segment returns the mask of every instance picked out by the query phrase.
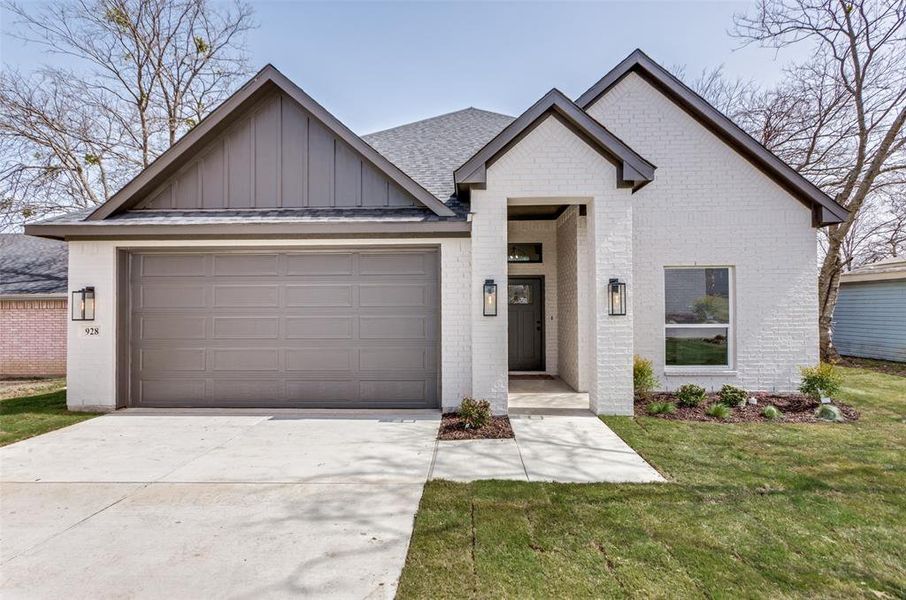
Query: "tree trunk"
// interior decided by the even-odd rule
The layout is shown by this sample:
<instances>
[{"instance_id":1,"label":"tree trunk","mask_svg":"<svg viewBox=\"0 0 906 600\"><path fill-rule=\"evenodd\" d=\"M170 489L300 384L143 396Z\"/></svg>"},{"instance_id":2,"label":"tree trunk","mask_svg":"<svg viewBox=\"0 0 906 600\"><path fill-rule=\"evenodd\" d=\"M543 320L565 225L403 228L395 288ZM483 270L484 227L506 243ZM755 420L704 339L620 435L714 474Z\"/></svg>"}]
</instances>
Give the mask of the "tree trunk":
<instances>
[{"instance_id":1,"label":"tree trunk","mask_svg":"<svg viewBox=\"0 0 906 600\"><path fill-rule=\"evenodd\" d=\"M830 233L828 247L819 276L819 334L820 354L822 361L833 362L839 360L840 356L833 344L831 333L831 325L834 311L837 301L839 290L839 280L842 269L840 258L840 248L841 242L834 232Z\"/></svg>"}]
</instances>

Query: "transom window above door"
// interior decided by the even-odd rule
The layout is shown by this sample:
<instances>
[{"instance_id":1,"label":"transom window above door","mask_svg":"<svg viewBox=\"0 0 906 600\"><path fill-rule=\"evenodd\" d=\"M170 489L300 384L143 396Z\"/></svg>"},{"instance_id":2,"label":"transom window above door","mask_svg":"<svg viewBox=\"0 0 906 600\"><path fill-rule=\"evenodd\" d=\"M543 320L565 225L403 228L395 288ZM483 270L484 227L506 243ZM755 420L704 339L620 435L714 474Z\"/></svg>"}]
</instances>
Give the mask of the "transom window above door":
<instances>
[{"instance_id":1,"label":"transom window above door","mask_svg":"<svg viewBox=\"0 0 906 600\"><path fill-rule=\"evenodd\" d=\"M542 263L542 243L513 243L508 245L508 263Z\"/></svg>"},{"instance_id":2,"label":"transom window above door","mask_svg":"<svg viewBox=\"0 0 906 600\"><path fill-rule=\"evenodd\" d=\"M665 269L665 364L669 367L729 367L731 358L732 322L732 305L730 267L679 267Z\"/></svg>"}]
</instances>

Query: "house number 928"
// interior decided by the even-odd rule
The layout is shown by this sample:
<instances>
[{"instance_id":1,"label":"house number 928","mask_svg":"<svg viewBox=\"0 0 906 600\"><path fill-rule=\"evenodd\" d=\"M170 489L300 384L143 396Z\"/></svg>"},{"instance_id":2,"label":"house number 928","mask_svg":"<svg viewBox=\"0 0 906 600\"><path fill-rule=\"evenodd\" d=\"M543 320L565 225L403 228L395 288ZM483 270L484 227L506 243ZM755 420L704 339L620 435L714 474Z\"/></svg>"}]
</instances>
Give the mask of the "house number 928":
<instances>
[{"instance_id":1,"label":"house number 928","mask_svg":"<svg viewBox=\"0 0 906 600\"><path fill-rule=\"evenodd\" d=\"M99 335L99 327L95 326L85 326L81 328L81 333L83 337L91 337Z\"/></svg>"}]
</instances>

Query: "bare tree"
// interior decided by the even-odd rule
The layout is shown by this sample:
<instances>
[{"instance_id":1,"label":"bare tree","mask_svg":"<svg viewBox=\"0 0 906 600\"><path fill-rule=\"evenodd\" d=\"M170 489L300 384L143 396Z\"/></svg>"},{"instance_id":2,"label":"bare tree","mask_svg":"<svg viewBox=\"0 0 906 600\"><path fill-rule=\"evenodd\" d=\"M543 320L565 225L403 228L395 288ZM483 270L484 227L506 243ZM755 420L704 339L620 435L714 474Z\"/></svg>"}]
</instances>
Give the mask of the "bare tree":
<instances>
[{"instance_id":1,"label":"bare tree","mask_svg":"<svg viewBox=\"0 0 906 600\"><path fill-rule=\"evenodd\" d=\"M107 199L140 169L144 168L229 94L239 79L248 74L244 46L246 32L253 26L251 8L239 0L232 4L213 4L203 0L58 0L50 4L22 5L7 1L3 6L18 19L13 34L71 65L67 68L45 67L35 73L26 74L4 68L0 80L0 228L77 208L89 208Z\"/></svg>"},{"instance_id":2,"label":"bare tree","mask_svg":"<svg viewBox=\"0 0 906 600\"><path fill-rule=\"evenodd\" d=\"M831 320L837 299L840 275L845 266L844 245L871 194L902 186L906 172L904 124L906 120L906 8L905 0L760 0L753 12L735 16L734 34L745 42L776 48L810 43L813 53L809 61L790 70L784 82L762 98L760 113L747 111L753 121L742 125L760 136L760 141L809 178L850 211L849 219L826 230L825 252L819 275L819 317L821 352L825 359L837 358L830 336Z\"/></svg>"}]
</instances>

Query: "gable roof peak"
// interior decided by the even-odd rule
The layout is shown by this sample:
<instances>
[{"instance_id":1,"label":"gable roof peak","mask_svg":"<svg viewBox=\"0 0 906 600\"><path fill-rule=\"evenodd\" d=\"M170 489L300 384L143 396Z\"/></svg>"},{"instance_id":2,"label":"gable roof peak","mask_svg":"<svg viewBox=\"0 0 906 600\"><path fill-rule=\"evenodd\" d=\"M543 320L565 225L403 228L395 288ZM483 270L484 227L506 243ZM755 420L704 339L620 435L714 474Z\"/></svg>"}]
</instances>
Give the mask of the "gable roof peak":
<instances>
[{"instance_id":1,"label":"gable roof peak","mask_svg":"<svg viewBox=\"0 0 906 600\"><path fill-rule=\"evenodd\" d=\"M651 58L640 49L636 49L577 99L576 104L585 112L630 73L636 73L744 157L783 187L792 195L812 210L812 218L815 227L839 223L846 219L849 212L814 184L775 155L679 79Z\"/></svg>"},{"instance_id":2,"label":"gable roof peak","mask_svg":"<svg viewBox=\"0 0 906 600\"><path fill-rule=\"evenodd\" d=\"M454 172L454 181L458 190L466 192L472 186L483 187L486 183L488 166L552 114L618 167L618 184L636 190L653 180L656 167L640 155L578 106L557 88L552 88Z\"/></svg>"},{"instance_id":3,"label":"gable roof peak","mask_svg":"<svg viewBox=\"0 0 906 600\"><path fill-rule=\"evenodd\" d=\"M241 114L274 86L302 107L372 164L427 208L439 216L453 216L454 212L440 200L378 152L283 74L272 63L267 63L263 68L156 159L104 203L97 207L85 220L102 220L136 204L159 183L177 171L187 155L200 149L228 125L236 115Z\"/></svg>"}]
</instances>

